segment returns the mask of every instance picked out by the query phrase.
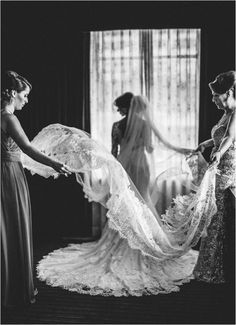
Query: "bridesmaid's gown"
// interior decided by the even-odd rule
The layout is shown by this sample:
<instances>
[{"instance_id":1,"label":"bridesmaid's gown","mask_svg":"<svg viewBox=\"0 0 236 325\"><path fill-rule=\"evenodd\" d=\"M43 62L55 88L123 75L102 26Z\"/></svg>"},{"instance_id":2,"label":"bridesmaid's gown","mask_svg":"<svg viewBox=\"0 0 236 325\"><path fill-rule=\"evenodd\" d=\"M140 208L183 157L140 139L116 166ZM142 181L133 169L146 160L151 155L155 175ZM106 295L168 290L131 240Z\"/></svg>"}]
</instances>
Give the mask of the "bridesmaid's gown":
<instances>
[{"instance_id":1,"label":"bridesmaid's gown","mask_svg":"<svg viewBox=\"0 0 236 325\"><path fill-rule=\"evenodd\" d=\"M233 263L235 251L234 248L234 224L235 212L233 207L229 208L235 198L230 191L235 192L235 180L236 162L235 158L236 146L235 140L222 157L218 166L219 173L216 177L216 198L217 212L213 217L207 230L208 236L201 239L201 243L198 261L194 270L194 275L197 280L204 281L210 283L223 283L228 282L230 278L234 278L234 267ZM225 135L225 134L229 120L223 116L221 120L212 128L212 138L214 142L214 149L218 149Z\"/></svg>"},{"instance_id":2,"label":"bridesmaid's gown","mask_svg":"<svg viewBox=\"0 0 236 325\"><path fill-rule=\"evenodd\" d=\"M2 305L8 307L36 302L35 301L34 295L33 274L32 231L31 210L31 206L28 186L27 181L21 161L21 150L8 134L1 130L1 221L1 266L2 264L1 280Z\"/></svg>"}]
</instances>

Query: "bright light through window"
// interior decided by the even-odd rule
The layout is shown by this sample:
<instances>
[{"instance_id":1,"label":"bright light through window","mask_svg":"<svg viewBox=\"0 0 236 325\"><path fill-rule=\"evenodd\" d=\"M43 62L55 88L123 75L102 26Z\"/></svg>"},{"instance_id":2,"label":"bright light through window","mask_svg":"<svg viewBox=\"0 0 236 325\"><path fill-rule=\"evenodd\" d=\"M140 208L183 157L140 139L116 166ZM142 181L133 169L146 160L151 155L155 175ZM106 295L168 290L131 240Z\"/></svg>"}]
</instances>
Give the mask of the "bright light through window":
<instances>
[{"instance_id":1,"label":"bright light through window","mask_svg":"<svg viewBox=\"0 0 236 325\"><path fill-rule=\"evenodd\" d=\"M148 97L151 103L153 119L157 127L168 140L177 145L192 148L196 147L198 140L199 98L200 60L200 29L164 29L160 30L122 30L95 32L91 32L91 64L90 68L91 92L90 96L91 118L91 133L93 137L101 141L111 151L111 132L112 124L121 118L113 105L114 99L126 91L130 91L137 95L144 95Z\"/></svg>"}]
</instances>

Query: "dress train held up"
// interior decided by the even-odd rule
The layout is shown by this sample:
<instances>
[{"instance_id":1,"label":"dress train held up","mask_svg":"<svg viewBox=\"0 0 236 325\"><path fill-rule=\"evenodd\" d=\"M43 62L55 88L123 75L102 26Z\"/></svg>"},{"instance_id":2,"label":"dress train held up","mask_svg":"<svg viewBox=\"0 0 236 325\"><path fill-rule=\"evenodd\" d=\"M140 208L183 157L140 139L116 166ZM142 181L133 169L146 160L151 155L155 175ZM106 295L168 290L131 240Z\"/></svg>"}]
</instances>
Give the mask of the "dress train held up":
<instances>
[{"instance_id":1,"label":"dress train held up","mask_svg":"<svg viewBox=\"0 0 236 325\"><path fill-rule=\"evenodd\" d=\"M86 197L91 201L99 202L108 209L107 215L108 221L100 239L96 242L80 244L72 244L65 248L59 249L42 258L37 267L38 277L53 286L57 286L83 294L124 296L133 295L137 296L162 293L168 293L179 290L179 286L192 278L192 273L199 254L191 249L205 232L205 227L209 224L211 217L215 212L214 181L216 172L214 168L208 169L202 181L201 188L195 195L177 198L176 203L177 209L174 217L172 208L162 217L163 223L157 220L140 195L119 162L99 144L83 131L58 124L52 124L42 130L31 143L37 148L46 154L66 164L75 172L77 181L82 185ZM24 155L23 162L25 168L44 177L52 176L57 177L58 173L49 167L41 165Z\"/></svg>"}]
</instances>

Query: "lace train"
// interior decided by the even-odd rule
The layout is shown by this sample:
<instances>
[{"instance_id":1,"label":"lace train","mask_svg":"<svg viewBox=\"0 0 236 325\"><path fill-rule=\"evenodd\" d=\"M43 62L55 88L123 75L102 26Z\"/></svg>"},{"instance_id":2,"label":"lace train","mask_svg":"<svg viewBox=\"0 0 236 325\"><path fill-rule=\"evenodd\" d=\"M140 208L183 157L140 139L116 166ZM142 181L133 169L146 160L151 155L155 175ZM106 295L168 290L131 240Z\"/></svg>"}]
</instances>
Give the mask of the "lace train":
<instances>
[{"instance_id":1,"label":"lace train","mask_svg":"<svg viewBox=\"0 0 236 325\"><path fill-rule=\"evenodd\" d=\"M99 144L83 131L58 124L53 124L43 129L32 142L34 146L46 154L66 164L75 172L77 181L82 185L86 197L91 201L99 202L108 209L107 215L108 221L100 240L92 243L73 244L55 251L44 257L37 266L38 277L53 286L60 286L66 289L80 293L122 296L167 293L178 290L178 286L190 280L197 260L198 253L190 249L202 235L206 234L206 228L216 210L215 201L215 168L209 168L206 172L196 194L182 199L177 199L174 207L169 209L166 214L161 216L162 222L156 218L138 192L119 162ZM54 170L36 162L24 154L23 159L24 167L35 173L45 177L58 176Z\"/></svg>"},{"instance_id":2,"label":"lace train","mask_svg":"<svg viewBox=\"0 0 236 325\"><path fill-rule=\"evenodd\" d=\"M38 264L37 269L39 279L44 281L51 286L58 286L68 290L77 292L81 294L112 296L129 296L156 295L160 293L168 293L179 290L179 285L187 282L192 279L192 272L196 263L198 254L196 251L191 250L181 257L173 259L168 259L161 262L152 257L143 255L140 250L131 249L126 240L121 238L117 232L109 228L107 224L100 240L96 242L80 244L72 244L67 247L56 250L43 258Z\"/></svg>"}]
</instances>

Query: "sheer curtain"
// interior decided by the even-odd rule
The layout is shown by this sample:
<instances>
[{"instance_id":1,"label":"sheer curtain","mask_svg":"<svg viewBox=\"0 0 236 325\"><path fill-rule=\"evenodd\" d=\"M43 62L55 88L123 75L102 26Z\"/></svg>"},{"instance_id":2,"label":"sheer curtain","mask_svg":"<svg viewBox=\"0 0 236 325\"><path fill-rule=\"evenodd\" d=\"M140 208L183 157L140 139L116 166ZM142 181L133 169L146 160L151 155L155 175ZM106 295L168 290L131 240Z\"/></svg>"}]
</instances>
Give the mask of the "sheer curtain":
<instances>
[{"instance_id":1,"label":"sheer curtain","mask_svg":"<svg viewBox=\"0 0 236 325\"><path fill-rule=\"evenodd\" d=\"M200 29L160 29L156 30L118 30L91 32L90 51L90 116L92 137L101 141L111 151L111 132L112 124L121 118L113 106L114 99L126 91L130 91L137 95L146 95L151 104L153 120L160 131L171 143L180 146L192 148L196 147L198 140L199 97L200 61ZM102 219L98 217L98 209L93 214L93 220L99 229ZM163 182L163 186L172 191L175 186Z\"/></svg>"}]
</instances>

